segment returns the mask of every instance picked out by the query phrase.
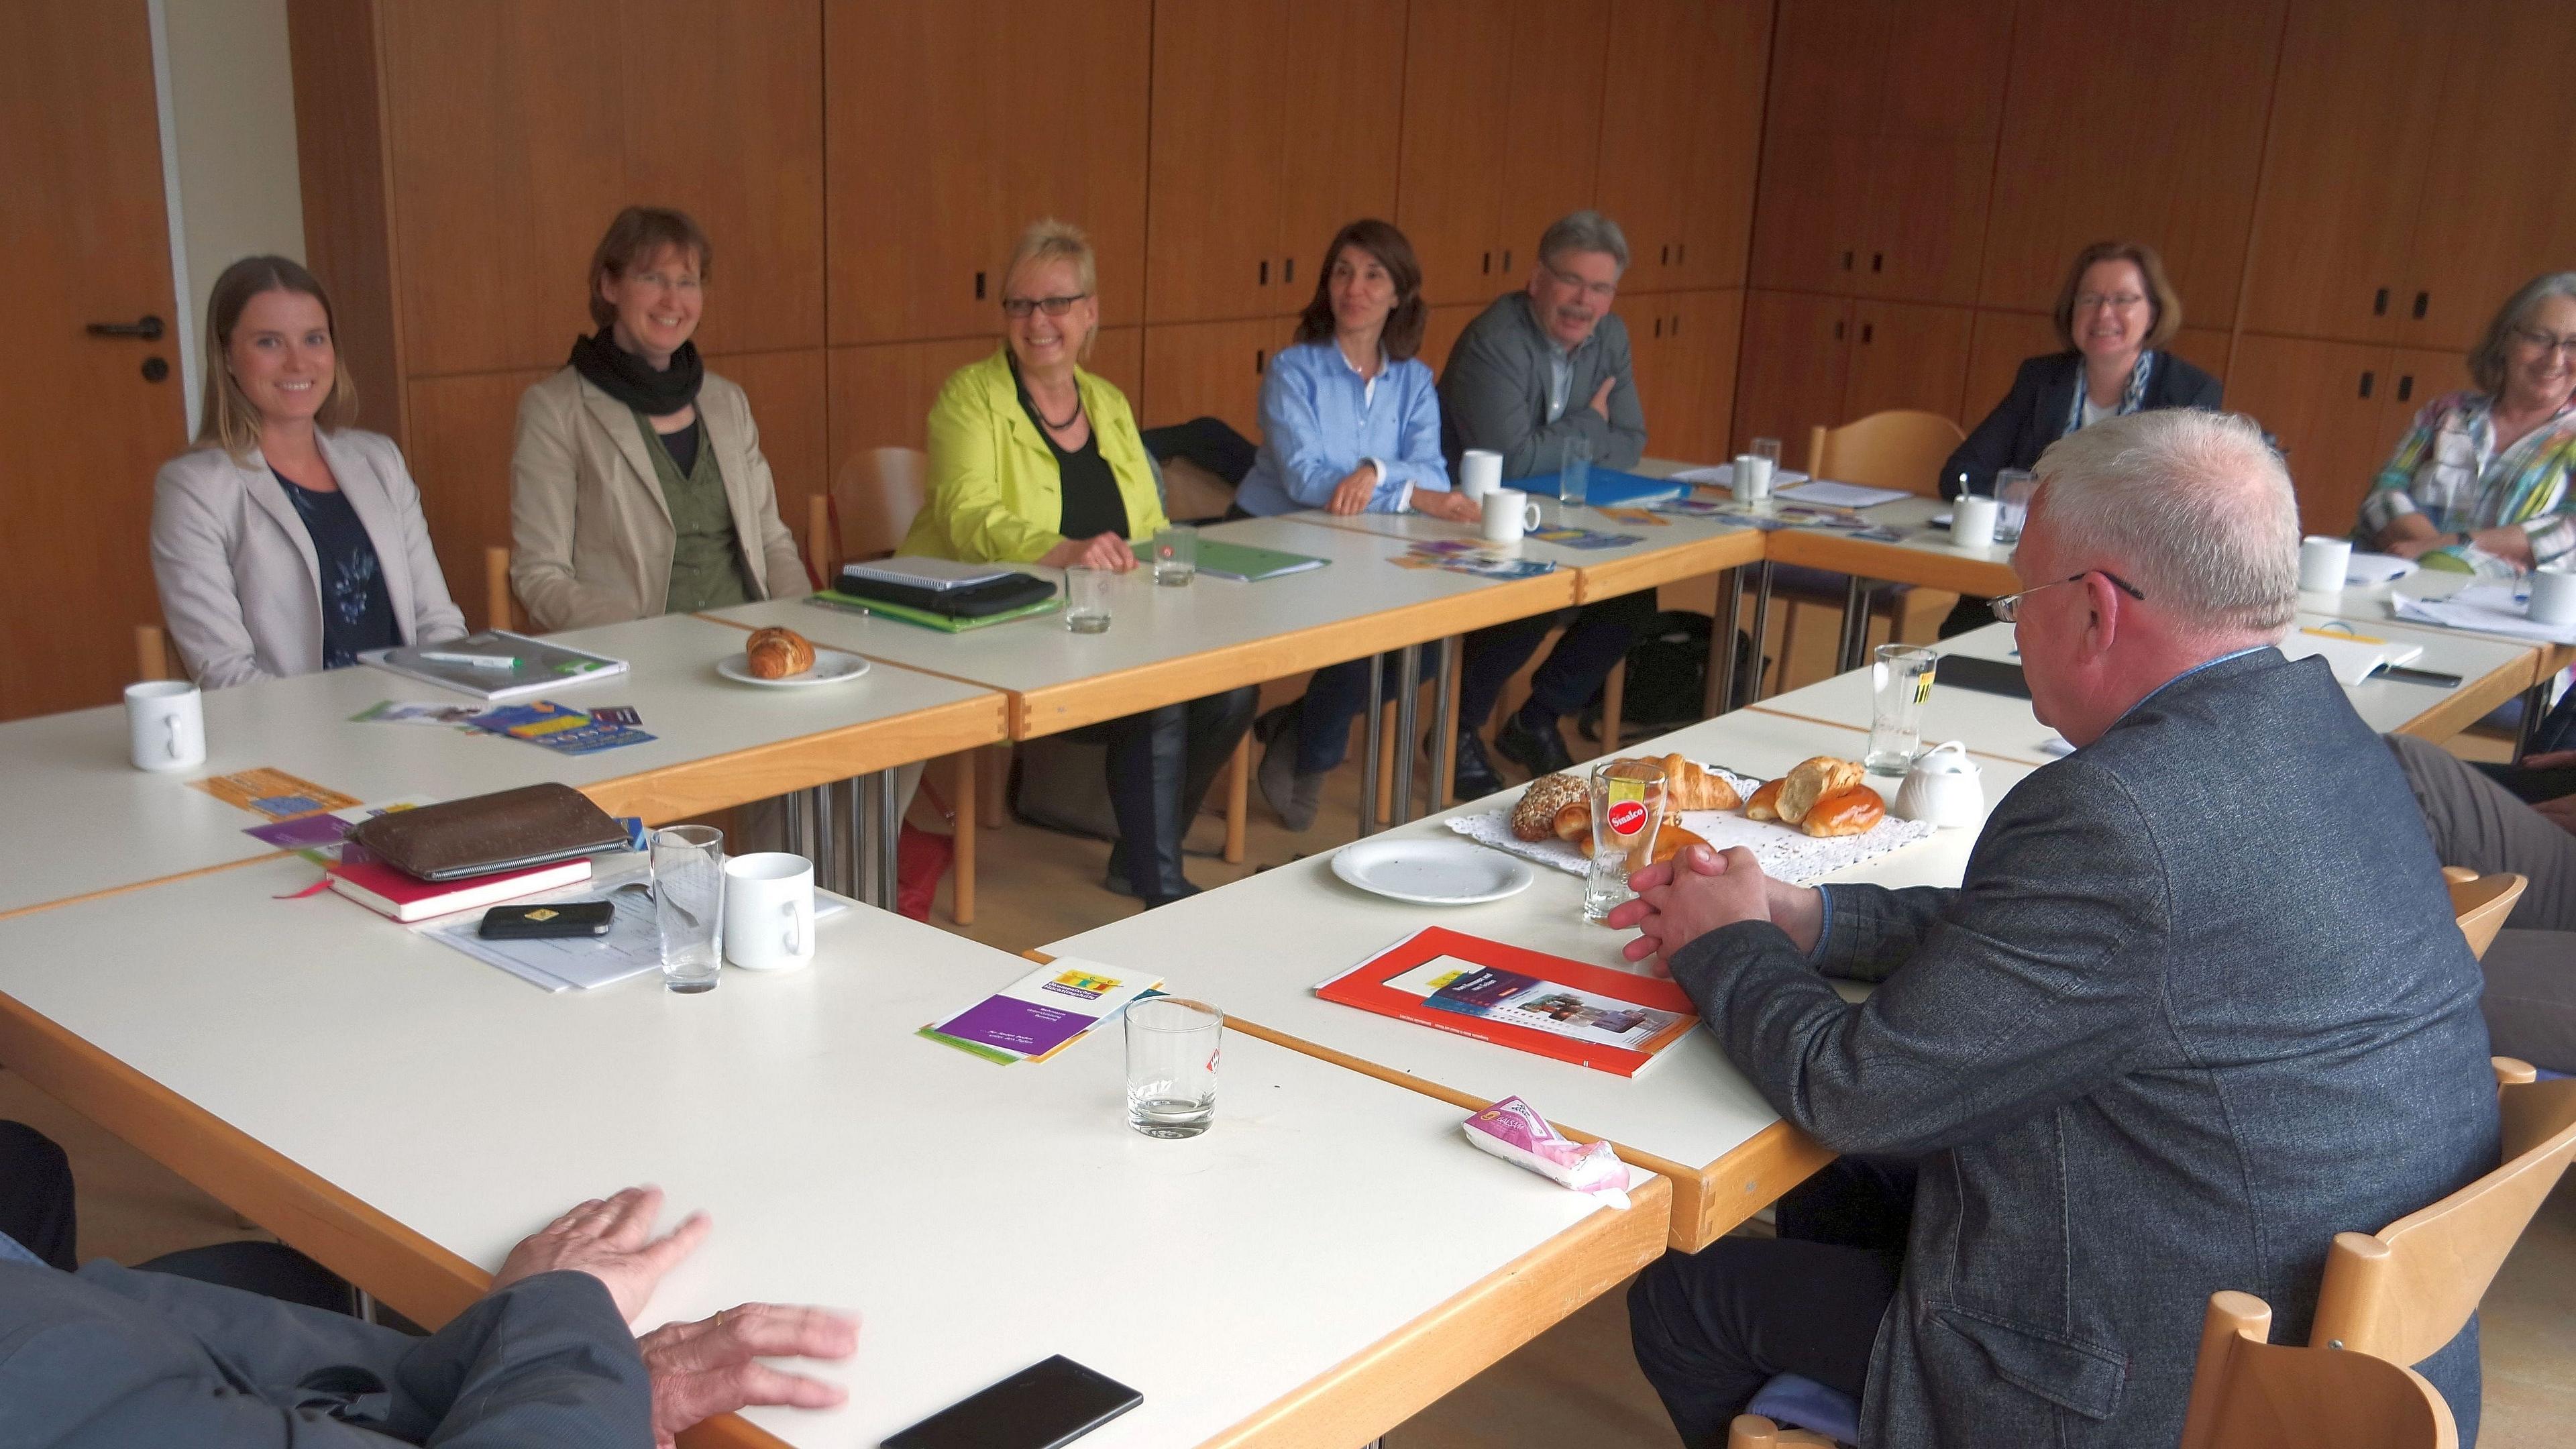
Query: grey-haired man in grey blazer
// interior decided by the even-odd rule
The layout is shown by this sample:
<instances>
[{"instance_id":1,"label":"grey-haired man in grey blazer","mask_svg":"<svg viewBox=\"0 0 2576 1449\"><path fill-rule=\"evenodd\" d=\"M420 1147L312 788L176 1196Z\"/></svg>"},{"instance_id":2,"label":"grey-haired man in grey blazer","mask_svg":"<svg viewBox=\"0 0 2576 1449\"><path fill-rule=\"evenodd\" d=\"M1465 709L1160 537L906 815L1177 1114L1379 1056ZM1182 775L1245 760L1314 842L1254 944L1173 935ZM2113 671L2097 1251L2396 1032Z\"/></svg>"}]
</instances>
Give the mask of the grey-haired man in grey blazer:
<instances>
[{"instance_id":1,"label":"grey-haired man in grey blazer","mask_svg":"<svg viewBox=\"0 0 2576 1449\"><path fill-rule=\"evenodd\" d=\"M1688 1443L1711 1443L1768 1377L1791 1371L1858 1397L1862 1444L2170 1445L2179 1437L2207 1297L2234 1288L2272 1305L2276 1340L2304 1341L2332 1235L2380 1228L2495 1167L2500 1141L2477 964L2455 926L2421 816L2386 746L2355 714L2322 660L2287 661L2272 645L2293 619L2299 523L2287 474L2247 420L2189 410L2107 420L2062 440L2040 458L2041 490L2012 562L2024 591L2006 599L2037 714L2079 748L2028 776L1992 810L1958 889L1797 888L1764 878L1747 851L1706 852L1645 872L1611 924L1640 928L1628 956L1653 959L1689 992L1732 1061L1786 1118L1837 1152L1903 1160L1916 1168L1901 1255L1812 1241L1729 1239L1646 1270L1629 1296L1638 1357ZM2468 1444L2476 1431L2475 1323L2420 1369L2449 1397ZM1845 1003L1824 975L1876 982L1865 1003Z\"/></svg>"}]
</instances>

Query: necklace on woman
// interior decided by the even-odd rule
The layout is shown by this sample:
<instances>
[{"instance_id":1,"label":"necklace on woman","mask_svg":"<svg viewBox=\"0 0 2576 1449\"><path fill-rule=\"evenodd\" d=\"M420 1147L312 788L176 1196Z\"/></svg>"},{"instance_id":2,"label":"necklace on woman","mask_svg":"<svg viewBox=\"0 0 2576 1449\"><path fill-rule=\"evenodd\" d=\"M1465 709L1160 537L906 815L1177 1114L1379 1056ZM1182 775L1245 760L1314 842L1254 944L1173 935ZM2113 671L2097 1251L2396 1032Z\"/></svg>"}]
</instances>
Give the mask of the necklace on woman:
<instances>
[{"instance_id":1,"label":"necklace on woman","mask_svg":"<svg viewBox=\"0 0 2576 1449\"><path fill-rule=\"evenodd\" d=\"M1077 390L1072 409L1063 420L1058 421L1048 417L1042 405L1037 408L1041 421L1050 432L1060 432L1069 428L1080 418L1082 410L1080 397ZM1032 402L1037 401L1032 393Z\"/></svg>"}]
</instances>

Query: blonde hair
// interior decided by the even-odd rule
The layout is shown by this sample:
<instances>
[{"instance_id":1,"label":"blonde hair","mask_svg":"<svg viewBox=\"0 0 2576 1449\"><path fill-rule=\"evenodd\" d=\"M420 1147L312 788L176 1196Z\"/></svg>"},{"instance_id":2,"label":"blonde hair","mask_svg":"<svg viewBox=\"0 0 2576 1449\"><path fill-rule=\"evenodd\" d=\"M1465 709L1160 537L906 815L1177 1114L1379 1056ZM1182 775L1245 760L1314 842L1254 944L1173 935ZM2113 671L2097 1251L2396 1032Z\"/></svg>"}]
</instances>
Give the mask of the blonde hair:
<instances>
[{"instance_id":1,"label":"blonde hair","mask_svg":"<svg viewBox=\"0 0 2576 1449\"><path fill-rule=\"evenodd\" d=\"M239 461L258 445L262 415L241 388L229 368L228 345L242 312L253 298L276 290L309 296L320 304L335 348L332 388L315 415L316 425L332 432L355 423L358 411L356 389L345 364L337 355L336 323L330 301L316 277L299 263L281 256L267 255L238 259L220 274L210 292L204 340L206 385L196 443L217 446Z\"/></svg>"},{"instance_id":2,"label":"blonde hair","mask_svg":"<svg viewBox=\"0 0 2576 1449\"><path fill-rule=\"evenodd\" d=\"M1031 223L1021 235L1002 276L1001 292L1006 296L1013 280L1028 266L1063 260L1073 266L1081 293L1096 300L1097 286L1095 253L1085 231L1074 225L1048 217ZM1098 332L1096 325L1084 338L1077 360L1087 361Z\"/></svg>"}]
</instances>

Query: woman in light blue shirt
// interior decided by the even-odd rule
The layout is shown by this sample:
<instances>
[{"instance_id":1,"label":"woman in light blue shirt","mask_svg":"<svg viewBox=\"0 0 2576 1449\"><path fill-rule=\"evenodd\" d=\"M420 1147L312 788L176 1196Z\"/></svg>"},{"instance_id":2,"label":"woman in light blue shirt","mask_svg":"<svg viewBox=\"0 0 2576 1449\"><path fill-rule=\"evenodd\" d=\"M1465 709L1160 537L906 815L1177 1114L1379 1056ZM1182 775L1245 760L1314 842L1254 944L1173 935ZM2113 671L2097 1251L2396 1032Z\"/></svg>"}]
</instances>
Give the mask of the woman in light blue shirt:
<instances>
[{"instance_id":1,"label":"woman in light blue shirt","mask_svg":"<svg viewBox=\"0 0 2576 1449\"><path fill-rule=\"evenodd\" d=\"M1416 357L1426 323L1419 264L1405 235L1384 220L1364 219L1343 227L1330 243L1314 295L1299 322L1295 342L1272 359L1261 389L1263 441L1256 464L1237 491L1236 510L1256 517L1319 508L1337 514L1412 511L1471 525L1480 517L1476 503L1453 491L1441 449L1439 404L1432 371ZM1368 661L1362 658L1318 670L1302 700L1272 711L1255 727L1267 746L1257 777L1265 799L1291 830L1307 829L1319 807L1323 777L1343 760L1352 719L1365 704ZM1391 679L1400 657L1390 653L1385 666Z\"/></svg>"}]
</instances>

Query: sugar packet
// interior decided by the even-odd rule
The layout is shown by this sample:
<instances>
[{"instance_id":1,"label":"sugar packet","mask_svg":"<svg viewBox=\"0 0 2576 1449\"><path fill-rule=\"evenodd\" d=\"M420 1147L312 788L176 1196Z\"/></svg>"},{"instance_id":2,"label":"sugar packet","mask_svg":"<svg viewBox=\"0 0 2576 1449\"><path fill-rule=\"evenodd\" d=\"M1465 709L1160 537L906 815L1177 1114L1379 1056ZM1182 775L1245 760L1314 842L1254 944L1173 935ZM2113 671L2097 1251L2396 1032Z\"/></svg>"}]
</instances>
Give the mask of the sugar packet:
<instances>
[{"instance_id":1,"label":"sugar packet","mask_svg":"<svg viewBox=\"0 0 2576 1449\"><path fill-rule=\"evenodd\" d=\"M1626 1189L1633 1185L1631 1169L1619 1160L1609 1142L1578 1143L1560 1133L1522 1099L1510 1096L1467 1118L1462 1127L1467 1139L1479 1148L1617 1209L1630 1207Z\"/></svg>"}]
</instances>

